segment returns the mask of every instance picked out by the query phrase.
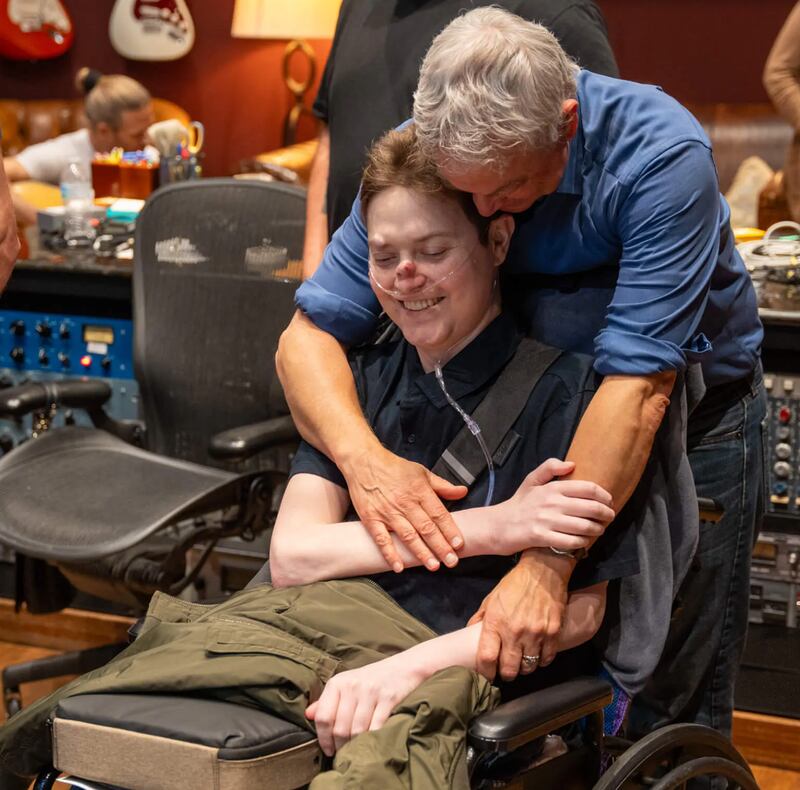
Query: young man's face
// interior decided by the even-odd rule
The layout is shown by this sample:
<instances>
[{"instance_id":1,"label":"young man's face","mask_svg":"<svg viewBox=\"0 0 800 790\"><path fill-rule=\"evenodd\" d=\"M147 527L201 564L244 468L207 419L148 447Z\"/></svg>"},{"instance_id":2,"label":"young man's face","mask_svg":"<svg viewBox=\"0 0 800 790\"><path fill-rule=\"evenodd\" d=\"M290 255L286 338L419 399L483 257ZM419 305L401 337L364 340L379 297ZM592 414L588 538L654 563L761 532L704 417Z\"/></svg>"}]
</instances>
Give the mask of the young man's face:
<instances>
[{"instance_id":1,"label":"young man's face","mask_svg":"<svg viewBox=\"0 0 800 790\"><path fill-rule=\"evenodd\" d=\"M485 245L480 243L477 229L469 220L456 200L442 195L426 195L404 187L393 187L375 196L369 206L367 219L371 284L385 312L397 324L407 341L417 348L424 364L446 361L494 318L500 311L499 289L495 287L498 266L503 262L514 221L509 217L499 218L490 229L490 242Z\"/></svg>"}]
</instances>

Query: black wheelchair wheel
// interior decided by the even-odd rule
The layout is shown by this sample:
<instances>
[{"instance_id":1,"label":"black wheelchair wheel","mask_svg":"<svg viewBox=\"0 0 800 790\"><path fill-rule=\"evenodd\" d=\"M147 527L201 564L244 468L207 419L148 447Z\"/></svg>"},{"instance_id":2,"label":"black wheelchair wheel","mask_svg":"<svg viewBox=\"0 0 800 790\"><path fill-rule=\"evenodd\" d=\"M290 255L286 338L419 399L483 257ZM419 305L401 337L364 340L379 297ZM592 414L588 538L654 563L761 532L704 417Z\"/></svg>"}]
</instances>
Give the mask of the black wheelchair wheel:
<instances>
[{"instance_id":1,"label":"black wheelchair wheel","mask_svg":"<svg viewBox=\"0 0 800 790\"><path fill-rule=\"evenodd\" d=\"M639 741L617 757L595 786L593 790L631 790L644 787L657 787L661 790L678 787L694 776L726 776L730 781L730 787L738 787L742 790L759 790L746 762L728 739L709 727L692 724L676 724L659 729Z\"/></svg>"}]
</instances>

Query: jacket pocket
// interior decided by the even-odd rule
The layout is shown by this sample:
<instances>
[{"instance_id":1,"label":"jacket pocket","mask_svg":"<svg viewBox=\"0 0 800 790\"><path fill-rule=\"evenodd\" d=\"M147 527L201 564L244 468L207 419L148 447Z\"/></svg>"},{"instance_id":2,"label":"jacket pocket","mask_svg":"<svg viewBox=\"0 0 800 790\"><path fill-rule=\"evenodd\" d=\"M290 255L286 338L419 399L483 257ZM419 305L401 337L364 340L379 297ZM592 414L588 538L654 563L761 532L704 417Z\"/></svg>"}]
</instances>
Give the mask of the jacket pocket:
<instances>
[{"instance_id":1,"label":"jacket pocket","mask_svg":"<svg viewBox=\"0 0 800 790\"><path fill-rule=\"evenodd\" d=\"M335 673L339 665L339 660L327 653L271 625L254 621L247 618L227 617L217 619L210 624L206 633L205 646L206 653L212 655L236 655L259 654L292 660L314 671L324 683Z\"/></svg>"}]
</instances>

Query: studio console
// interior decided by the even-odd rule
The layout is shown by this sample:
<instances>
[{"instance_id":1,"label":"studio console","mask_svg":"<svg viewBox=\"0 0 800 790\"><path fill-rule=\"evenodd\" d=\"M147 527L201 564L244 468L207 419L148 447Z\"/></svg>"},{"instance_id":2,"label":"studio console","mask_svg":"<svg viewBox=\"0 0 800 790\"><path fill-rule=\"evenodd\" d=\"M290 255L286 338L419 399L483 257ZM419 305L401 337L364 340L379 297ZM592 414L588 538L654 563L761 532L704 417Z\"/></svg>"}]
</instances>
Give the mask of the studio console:
<instances>
[{"instance_id":1,"label":"studio console","mask_svg":"<svg viewBox=\"0 0 800 790\"><path fill-rule=\"evenodd\" d=\"M138 415L138 388L133 376L132 321L126 319L48 312L0 309L0 388L14 387L27 382L75 378L101 378L111 386L113 395L105 408L112 417L123 419L135 419ZM0 452L4 453L31 436L31 416L20 420L0 420ZM59 410L53 424L90 424L88 417L80 411Z\"/></svg>"},{"instance_id":2,"label":"studio console","mask_svg":"<svg viewBox=\"0 0 800 790\"><path fill-rule=\"evenodd\" d=\"M750 606L750 622L796 628L800 625L800 508L800 374L779 374L766 372L764 378L768 401L768 411L765 434L766 488L765 519L752 556Z\"/></svg>"}]
</instances>

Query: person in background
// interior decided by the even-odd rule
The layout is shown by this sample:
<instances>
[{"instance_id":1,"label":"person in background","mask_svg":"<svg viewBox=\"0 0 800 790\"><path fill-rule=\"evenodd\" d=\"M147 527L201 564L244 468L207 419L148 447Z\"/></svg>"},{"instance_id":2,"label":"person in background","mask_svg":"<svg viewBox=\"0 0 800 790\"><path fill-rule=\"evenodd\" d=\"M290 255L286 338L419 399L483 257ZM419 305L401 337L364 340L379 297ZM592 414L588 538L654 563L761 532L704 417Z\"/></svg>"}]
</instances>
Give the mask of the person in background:
<instances>
[{"instance_id":1,"label":"person in background","mask_svg":"<svg viewBox=\"0 0 800 790\"><path fill-rule=\"evenodd\" d=\"M763 84L776 109L795 128L795 137L789 148L784 170L787 198L792 219L800 222L800 3L797 3L788 16L775 41L766 61L763 74Z\"/></svg>"},{"instance_id":2,"label":"person in background","mask_svg":"<svg viewBox=\"0 0 800 790\"><path fill-rule=\"evenodd\" d=\"M65 167L72 161L79 160L88 169L96 152L104 153L118 147L128 150L144 149L148 127L155 121L150 94L140 83L125 75L104 75L97 71L84 67L76 75L76 86L85 96L84 110L88 123L87 127L28 147L6 161L6 173L10 182L32 179L58 185ZM19 199L15 199L16 216L19 221L26 224L35 223L35 209Z\"/></svg>"},{"instance_id":3,"label":"person in background","mask_svg":"<svg viewBox=\"0 0 800 790\"><path fill-rule=\"evenodd\" d=\"M11 274L20 246L17 234L15 214L13 205L3 164L2 156L0 156L0 292L3 290Z\"/></svg>"},{"instance_id":4,"label":"person in background","mask_svg":"<svg viewBox=\"0 0 800 790\"><path fill-rule=\"evenodd\" d=\"M358 190L366 153L373 141L411 116L413 94L422 60L433 38L462 11L492 4L502 6L522 17L542 23L556 35L567 53L586 69L609 76L618 76L618 68L609 42L605 21L594 0L580 0L568 3L552 0L433 0L368 3L343 0L333 43L313 111L323 124L309 182L303 264L304 279L310 277L321 262L326 243L349 214Z\"/></svg>"}]
</instances>

